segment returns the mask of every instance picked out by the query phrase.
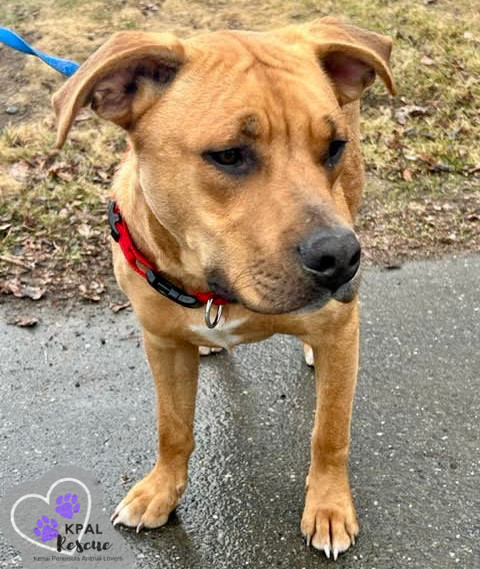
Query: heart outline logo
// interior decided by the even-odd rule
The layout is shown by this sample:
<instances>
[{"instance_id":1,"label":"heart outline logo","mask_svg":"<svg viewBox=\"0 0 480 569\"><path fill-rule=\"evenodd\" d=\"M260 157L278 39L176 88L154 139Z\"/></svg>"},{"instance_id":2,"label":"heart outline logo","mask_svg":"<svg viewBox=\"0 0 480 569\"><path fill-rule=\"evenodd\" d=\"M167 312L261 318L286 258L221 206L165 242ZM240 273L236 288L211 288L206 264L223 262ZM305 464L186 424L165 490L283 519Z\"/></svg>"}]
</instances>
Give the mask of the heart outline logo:
<instances>
[{"instance_id":1,"label":"heart outline logo","mask_svg":"<svg viewBox=\"0 0 480 569\"><path fill-rule=\"evenodd\" d=\"M82 530L76 539L80 542L84 535L87 528L90 516L92 503L91 494L87 486L81 481L75 478L63 478L53 483L47 493L46 497L39 494L28 494L23 496L16 501L12 507L10 517L11 522L14 529L22 538L37 546L42 547L58 554L57 548L52 547L43 543L36 541L25 534L18 528L14 517L16 509L20 503L30 498L38 498L45 502L50 506L50 497L55 487L64 482L74 482L84 489L87 495L87 510ZM63 550L59 553L70 556L74 555L74 550L68 552Z\"/></svg>"}]
</instances>

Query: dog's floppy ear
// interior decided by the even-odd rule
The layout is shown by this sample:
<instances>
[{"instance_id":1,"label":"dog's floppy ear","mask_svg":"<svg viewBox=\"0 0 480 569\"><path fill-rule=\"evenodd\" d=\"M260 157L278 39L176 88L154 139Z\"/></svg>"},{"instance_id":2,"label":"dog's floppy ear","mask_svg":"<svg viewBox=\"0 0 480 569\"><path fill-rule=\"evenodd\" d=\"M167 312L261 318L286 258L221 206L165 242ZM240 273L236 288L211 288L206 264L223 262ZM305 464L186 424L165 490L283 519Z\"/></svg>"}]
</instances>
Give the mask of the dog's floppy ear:
<instances>
[{"instance_id":1,"label":"dog's floppy ear","mask_svg":"<svg viewBox=\"0 0 480 569\"><path fill-rule=\"evenodd\" d=\"M185 56L183 47L179 39L170 34L144 33L146 32L117 32L90 57L66 83L53 95L52 102L56 113L58 125L56 145L59 149L63 145L74 120L80 109L90 104L98 115L112 121L126 129L131 128L139 116L152 105L159 95L159 91L167 86L173 79L184 61Z\"/></svg>"},{"instance_id":2,"label":"dog's floppy ear","mask_svg":"<svg viewBox=\"0 0 480 569\"><path fill-rule=\"evenodd\" d=\"M331 17L325 17L306 25L305 29L308 36L314 43L317 56L323 68L331 80L338 100L343 105L360 98L364 90L374 82L377 73L380 77L391 94L395 95L395 87L389 64L392 42L389 37L365 30Z\"/></svg>"}]
</instances>

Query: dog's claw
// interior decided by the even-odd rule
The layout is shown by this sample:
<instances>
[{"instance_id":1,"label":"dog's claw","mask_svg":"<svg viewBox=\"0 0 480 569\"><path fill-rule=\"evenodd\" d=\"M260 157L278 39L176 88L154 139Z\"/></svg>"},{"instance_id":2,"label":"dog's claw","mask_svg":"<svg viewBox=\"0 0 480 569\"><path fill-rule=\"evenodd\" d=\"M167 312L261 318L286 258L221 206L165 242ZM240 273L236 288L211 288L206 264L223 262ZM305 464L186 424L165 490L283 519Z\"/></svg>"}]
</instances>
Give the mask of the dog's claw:
<instances>
[{"instance_id":1,"label":"dog's claw","mask_svg":"<svg viewBox=\"0 0 480 569\"><path fill-rule=\"evenodd\" d=\"M312 348L308 344L304 344L304 355L306 364L311 367L314 367L314 357Z\"/></svg>"},{"instance_id":2,"label":"dog's claw","mask_svg":"<svg viewBox=\"0 0 480 569\"><path fill-rule=\"evenodd\" d=\"M309 486L309 475L307 475L305 481L305 493L308 490Z\"/></svg>"},{"instance_id":3,"label":"dog's claw","mask_svg":"<svg viewBox=\"0 0 480 569\"><path fill-rule=\"evenodd\" d=\"M306 543L307 547L309 547L311 542L311 537L312 536L308 535L306 537Z\"/></svg>"},{"instance_id":4,"label":"dog's claw","mask_svg":"<svg viewBox=\"0 0 480 569\"><path fill-rule=\"evenodd\" d=\"M338 557L339 551L337 547L334 547L333 550L333 559L336 561Z\"/></svg>"},{"instance_id":5,"label":"dog's claw","mask_svg":"<svg viewBox=\"0 0 480 569\"><path fill-rule=\"evenodd\" d=\"M110 519L111 522L115 522L114 521L119 515L123 507L124 503L123 499L122 502L119 503L115 509Z\"/></svg>"},{"instance_id":6,"label":"dog's claw","mask_svg":"<svg viewBox=\"0 0 480 569\"><path fill-rule=\"evenodd\" d=\"M329 545L325 545L323 549L325 554L328 559L330 559L330 547Z\"/></svg>"},{"instance_id":7,"label":"dog's claw","mask_svg":"<svg viewBox=\"0 0 480 569\"><path fill-rule=\"evenodd\" d=\"M142 530L145 527L143 522L141 522L137 525L136 532L138 535Z\"/></svg>"}]
</instances>

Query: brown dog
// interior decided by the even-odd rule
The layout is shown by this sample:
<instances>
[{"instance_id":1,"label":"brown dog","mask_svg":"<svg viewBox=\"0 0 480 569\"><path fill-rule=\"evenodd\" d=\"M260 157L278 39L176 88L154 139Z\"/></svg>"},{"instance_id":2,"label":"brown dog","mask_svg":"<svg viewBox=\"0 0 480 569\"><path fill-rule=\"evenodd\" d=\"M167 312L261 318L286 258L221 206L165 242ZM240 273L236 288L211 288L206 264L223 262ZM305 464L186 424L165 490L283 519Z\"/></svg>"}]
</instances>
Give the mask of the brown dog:
<instances>
[{"instance_id":1,"label":"brown dog","mask_svg":"<svg viewBox=\"0 0 480 569\"><path fill-rule=\"evenodd\" d=\"M313 349L318 398L305 505L301 527L307 542L335 557L350 546L359 532L347 472L352 403L357 375L359 322L357 295L359 280L360 248L352 226L362 193L363 169L359 146L359 99L378 74L393 95L395 86L389 69L390 39L325 17L314 22L263 33L228 31L205 34L183 41L171 35L137 32L119 32L91 56L55 95L53 100L58 119L58 146L63 145L77 112L89 103L99 115L122 126L128 133L131 148L116 177L113 190L122 219L127 223L136 248L161 275L189 294L207 289L229 301L215 323L215 308L187 308L160 294L130 265L118 244L113 243L114 270L118 283L130 300L143 327L145 347L156 384L158 399L159 457L152 472L133 487L111 516L115 524L152 528L164 525L186 488L188 460L195 444L192 435L200 346L223 347L260 340L277 333L296 335ZM170 297L178 295L178 289L170 290Z\"/></svg>"}]
</instances>

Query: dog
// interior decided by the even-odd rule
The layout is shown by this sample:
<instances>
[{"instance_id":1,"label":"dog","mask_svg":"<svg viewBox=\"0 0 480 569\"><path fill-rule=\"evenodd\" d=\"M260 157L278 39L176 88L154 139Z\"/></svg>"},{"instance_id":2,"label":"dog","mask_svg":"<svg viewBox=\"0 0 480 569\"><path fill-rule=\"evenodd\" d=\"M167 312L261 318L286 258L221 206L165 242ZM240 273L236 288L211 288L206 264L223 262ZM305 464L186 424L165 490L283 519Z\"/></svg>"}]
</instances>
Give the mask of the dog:
<instances>
[{"instance_id":1,"label":"dog","mask_svg":"<svg viewBox=\"0 0 480 569\"><path fill-rule=\"evenodd\" d=\"M182 40L168 33L118 32L99 48L52 97L58 125L57 148L63 145L77 113L89 104L98 115L126 129L130 148L115 177L110 212L114 272L119 285L129 299L143 329L145 349L156 384L159 437L158 459L152 471L131 489L115 510L111 521L140 530L164 525L186 489L188 461L194 447L193 424L200 349L231 348L239 343L259 341L277 333L294 335L304 342L306 357L314 360L317 402L301 529L307 543L335 558L353 544L359 530L348 475L351 414L358 367L359 337L358 291L360 280L361 248L353 227L365 180L359 144L359 99L378 74L392 96L396 91L389 64L392 41L386 37L328 17L267 32L217 31Z\"/></svg>"}]
</instances>

